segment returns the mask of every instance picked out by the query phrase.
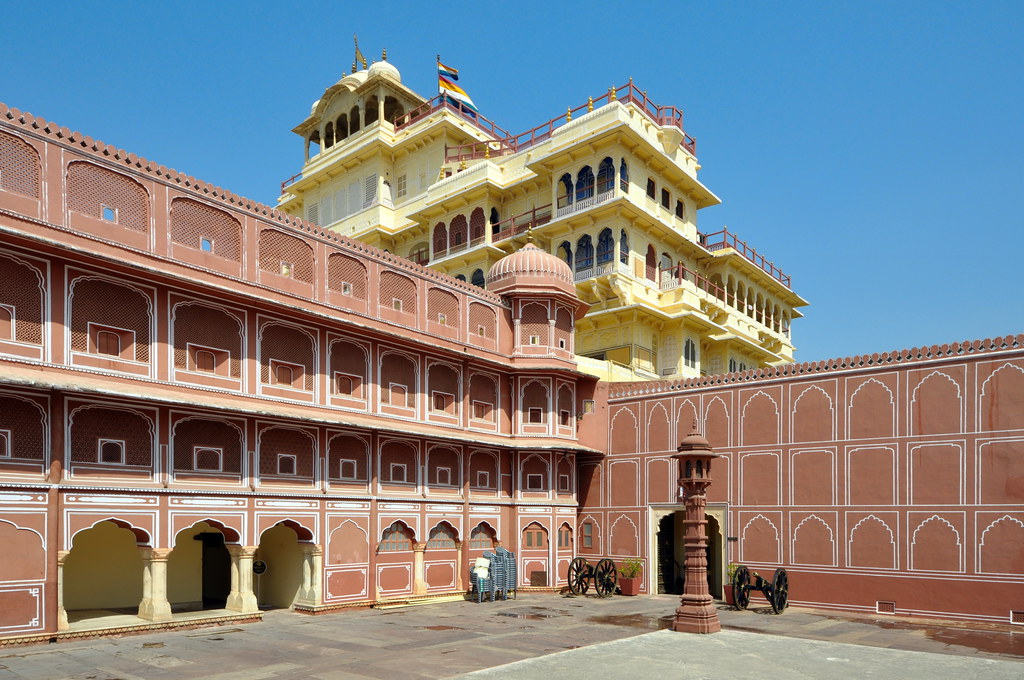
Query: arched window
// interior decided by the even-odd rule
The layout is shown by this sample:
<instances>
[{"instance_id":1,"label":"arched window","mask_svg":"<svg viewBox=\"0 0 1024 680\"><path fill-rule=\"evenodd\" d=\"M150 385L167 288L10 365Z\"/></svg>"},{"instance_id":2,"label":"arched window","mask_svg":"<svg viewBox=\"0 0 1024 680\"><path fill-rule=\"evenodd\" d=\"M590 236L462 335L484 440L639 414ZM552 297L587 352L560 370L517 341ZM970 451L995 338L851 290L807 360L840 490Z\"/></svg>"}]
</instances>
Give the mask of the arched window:
<instances>
[{"instance_id":1,"label":"arched window","mask_svg":"<svg viewBox=\"0 0 1024 680\"><path fill-rule=\"evenodd\" d=\"M626 162L623 157L620 161L619 173L620 183L620 187L622 191L628 191L629 179L628 167Z\"/></svg>"},{"instance_id":2,"label":"arched window","mask_svg":"<svg viewBox=\"0 0 1024 680\"><path fill-rule=\"evenodd\" d=\"M459 215L452 219L449 237L450 247L454 248L468 242L468 224L464 215Z\"/></svg>"},{"instance_id":3,"label":"arched window","mask_svg":"<svg viewBox=\"0 0 1024 680\"><path fill-rule=\"evenodd\" d=\"M349 112L349 134L353 134L360 130L361 123L360 120L360 111L358 106L353 106Z\"/></svg>"},{"instance_id":4,"label":"arched window","mask_svg":"<svg viewBox=\"0 0 1024 680\"><path fill-rule=\"evenodd\" d=\"M324 148L330 148L334 143L334 128L333 123L329 122L325 126L324 143Z\"/></svg>"},{"instance_id":5,"label":"arched window","mask_svg":"<svg viewBox=\"0 0 1024 680\"><path fill-rule=\"evenodd\" d=\"M454 549L456 546L456 537L454 529L447 522L443 522L430 531L426 549Z\"/></svg>"},{"instance_id":6,"label":"arched window","mask_svg":"<svg viewBox=\"0 0 1024 680\"><path fill-rule=\"evenodd\" d=\"M592 241L590 235L584 235L577 241L576 254L576 271L579 272L593 267L594 263L594 251Z\"/></svg>"},{"instance_id":7,"label":"arched window","mask_svg":"<svg viewBox=\"0 0 1024 680\"><path fill-rule=\"evenodd\" d=\"M470 282L474 285L484 289L485 286L485 276L482 269L477 268L472 274Z\"/></svg>"},{"instance_id":8,"label":"arched window","mask_svg":"<svg viewBox=\"0 0 1024 680\"><path fill-rule=\"evenodd\" d=\"M652 281L656 281L657 279L656 275L657 269L657 257L653 246L649 245L647 249L645 261L646 278Z\"/></svg>"},{"instance_id":9,"label":"arched window","mask_svg":"<svg viewBox=\"0 0 1024 680\"><path fill-rule=\"evenodd\" d=\"M384 119L392 124L398 118L404 115L404 110L400 102L395 98L387 95L384 100Z\"/></svg>"},{"instance_id":10,"label":"arched window","mask_svg":"<svg viewBox=\"0 0 1024 680\"><path fill-rule=\"evenodd\" d=\"M307 156L312 157L320 153L320 135L318 130L312 133L308 139L308 147Z\"/></svg>"},{"instance_id":11,"label":"arched window","mask_svg":"<svg viewBox=\"0 0 1024 680\"><path fill-rule=\"evenodd\" d=\"M397 521L384 530L378 549L381 552L412 550L412 533L402 521Z\"/></svg>"},{"instance_id":12,"label":"arched window","mask_svg":"<svg viewBox=\"0 0 1024 680\"><path fill-rule=\"evenodd\" d=\"M614 187L615 174L614 161L609 157L607 157L600 162L597 178L597 190L599 194L611 191Z\"/></svg>"},{"instance_id":13,"label":"arched window","mask_svg":"<svg viewBox=\"0 0 1024 680\"><path fill-rule=\"evenodd\" d=\"M336 141L339 142L346 138L349 133L349 118L347 113L340 114L335 123L335 131Z\"/></svg>"},{"instance_id":14,"label":"arched window","mask_svg":"<svg viewBox=\"0 0 1024 680\"><path fill-rule=\"evenodd\" d=\"M378 121L379 113L379 99L374 95L367 100L365 107L365 125L368 126Z\"/></svg>"},{"instance_id":15,"label":"arched window","mask_svg":"<svg viewBox=\"0 0 1024 680\"><path fill-rule=\"evenodd\" d=\"M433 237L433 247L435 257L444 255L446 253L448 246L448 234L446 224L440 221L434 228Z\"/></svg>"},{"instance_id":16,"label":"arched window","mask_svg":"<svg viewBox=\"0 0 1024 680\"><path fill-rule=\"evenodd\" d=\"M485 218L483 208L477 207L471 212L469 223L469 234L470 242L474 244L481 242L484 238L485 234Z\"/></svg>"},{"instance_id":17,"label":"arched window","mask_svg":"<svg viewBox=\"0 0 1024 680\"><path fill-rule=\"evenodd\" d=\"M499 213L496 207L491 207L489 218L489 222L492 228L492 233L498 233L498 224L500 221Z\"/></svg>"},{"instance_id":18,"label":"arched window","mask_svg":"<svg viewBox=\"0 0 1024 680\"><path fill-rule=\"evenodd\" d=\"M573 258L571 245L567 240L558 247L558 254L559 258L564 260L570 267L570 270L573 266Z\"/></svg>"},{"instance_id":19,"label":"arched window","mask_svg":"<svg viewBox=\"0 0 1024 680\"><path fill-rule=\"evenodd\" d=\"M478 550L492 550L494 547L494 542L496 537L495 533L486 523L481 523L472 530L470 540L470 548Z\"/></svg>"},{"instance_id":20,"label":"arched window","mask_svg":"<svg viewBox=\"0 0 1024 680\"><path fill-rule=\"evenodd\" d=\"M620 263L629 265L629 244L627 232L623 229L620 234Z\"/></svg>"},{"instance_id":21,"label":"arched window","mask_svg":"<svg viewBox=\"0 0 1024 680\"><path fill-rule=\"evenodd\" d=\"M458 274L455 278L463 282L466 282L467 280L466 276L462 274Z\"/></svg>"},{"instance_id":22,"label":"arched window","mask_svg":"<svg viewBox=\"0 0 1024 680\"><path fill-rule=\"evenodd\" d=\"M675 216L680 219L685 219L685 211L683 202L677 199L675 207Z\"/></svg>"},{"instance_id":23,"label":"arched window","mask_svg":"<svg viewBox=\"0 0 1024 680\"><path fill-rule=\"evenodd\" d=\"M573 185L571 175L566 173L559 179L559 183L557 203L557 207L560 208L566 207L572 203L572 199Z\"/></svg>"},{"instance_id":24,"label":"arched window","mask_svg":"<svg viewBox=\"0 0 1024 680\"><path fill-rule=\"evenodd\" d=\"M647 182L646 193L647 197L651 199L656 199L656 188L654 180L652 178L648 178Z\"/></svg>"},{"instance_id":25,"label":"arched window","mask_svg":"<svg viewBox=\"0 0 1024 680\"><path fill-rule=\"evenodd\" d=\"M577 176L575 200L580 201L592 197L594 193L595 180L593 172L590 166L584 166L579 172Z\"/></svg>"},{"instance_id":26,"label":"arched window","mask_svg":"<svg viewBox=\"0 0 1024 680\"><path fill-rule=\"evenodd\" d=\"M611 228L606 228L599 233L597 252L597 264L599 265L611 262L614 258L614 241Z\"/></svg>"}]
</instances>

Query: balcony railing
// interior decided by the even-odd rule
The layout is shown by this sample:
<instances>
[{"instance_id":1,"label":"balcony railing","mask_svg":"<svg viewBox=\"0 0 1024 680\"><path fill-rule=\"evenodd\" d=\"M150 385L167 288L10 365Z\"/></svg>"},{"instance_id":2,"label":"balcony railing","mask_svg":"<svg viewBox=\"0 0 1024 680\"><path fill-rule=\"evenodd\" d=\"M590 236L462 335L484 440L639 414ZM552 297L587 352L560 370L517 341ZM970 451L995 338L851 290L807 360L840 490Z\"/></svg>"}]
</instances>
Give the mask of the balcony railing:
<instances>
[{"instance_id":1,"label":"balcony railing","mask_svg":"<svg viewBox=\"0 0 1024 680\"><path fill-rule=\"evenodd\" d=\"M701 244L709 251L715 251L727 248L732 248L753 264L758 267L788 288L791 288L791 277L786 274L745 242L726 229L722 229L721 231L700 235Z\"/></svg>"},{"instance_id":2,"label":"balcony railing","mask_svg":"<svg viewBox=\"0 0 1024 680\"><path fill-rule=\"evenodd\" d=\"M582 199L578 199L574 201L561 205L556 209L555 218L560 218L604 203L612 198L615 193L610 187L609 189Z\"/></svg>"},{"instance_id":3,"label":"balcony railing","mask_svg":"<svg viewBox=\"0 0 1024 680\"><path fill-rule=\"evenodd\" d=\"M574 271L574 282L579 283L586 280L615 273L625 274L630 275L632 272L628 264L620 262L609 261L595 265L587 265Z\"/></svg>"},{"instance_id":4,"label":"balcony railing","mask_svg":"<svg viewBox=\"0 0 1024 680\"><path fill-rule=\"evenodd\" d=\"M664 291L670 291L682 287L686 281L704 292L777 333L783 333L788 335L788 321L782 318L781 314L777 315L770 309L757 307L755 304L728 291L715 283L680 264L666 268L661 268L658 273L659 290Z\"/></svg>"},{"instance_id":5,"label":"balcony railing","mask_svg":"<svg viewBox=\"0 0 1024 680\"><path fill-rule=\"evenodd\" d=\"M445 163L466 161L513 154L550 139L556 130L570 122L574 116L589 112L612 101L636 105L646 116L659 125L676 127L683 131L683 115L681 110L674 106L659 106L653 102L631 80L625 85L609 89L606 93L574 108L569 108L567 112L518 135L509 135L486 142L475 142L446 148ZM681 146L692 154L696 154L696 139L684 133Z\"/></svg>"},{"instance_id":6,"label":"balcony railing","mask_svg":"<svg viewBox=\"0 0 1024 680\"><path fill-rule=\"evenodd\" d=\"M505 219L492 225L492 242L498 242L523 233L529 229L538 227L550 222L552 217L551 204L533 208L529 211Z\"/></svg>"}]
</instances>

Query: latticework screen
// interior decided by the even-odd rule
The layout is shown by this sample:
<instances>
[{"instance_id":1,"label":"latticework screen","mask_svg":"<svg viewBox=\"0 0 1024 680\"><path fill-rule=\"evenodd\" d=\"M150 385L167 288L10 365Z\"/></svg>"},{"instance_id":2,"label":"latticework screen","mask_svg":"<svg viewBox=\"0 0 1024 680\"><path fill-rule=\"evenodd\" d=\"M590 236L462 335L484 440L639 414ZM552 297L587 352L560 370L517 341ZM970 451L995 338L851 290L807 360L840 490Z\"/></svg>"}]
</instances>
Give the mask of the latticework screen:
<instances>
[{"instance_id":1,"label":"latticework screen","mask_svg":"<svg viewBox=\"0 0 1024 680\"><path fill-rule=\"evenodd\" d=\"M45 433L46 423L41 409L28 400L14 397L0 395L0 431L8 431L8 444L11 458L37 460L45 460ZM0 450L0 455L6 454L5 450Z\"/></svg>"},{"instance_id":2,"label":"latticework screen","mask_svg":"<svg viewBox=\"0 0 1024 680\"><path fill-rule=\"evenodd\" d=\"M389 271L383 271L380 276L380 289L379 302L382 307L393 308L408 314L416 314L416 289L415 284L411 279Z\"/></svg>"},{"instance_id":3,"label":"latticework screen","mask_svg":"<svg viewBox=\"0 0 1024 680\"><path fill-rule=\"evenodd\" d=\"M435 486L451 486L456 487L461 485L461 466L458 455L454 450L444 447L432 449L428 455L428 484Z\"/></svg>"},{"instance_id":4,"label":"latticework screen","mask_svg":"<svg viewBox=\"0 0 1024 680\"><path fill-rule=\"evenodd\" d=\"M73 162L68 166L67 181L67 193L68 207L72 210L99 219L104 218L104 207L114 210L116 223L133 231L145 232L149 231L149 196L145 188L126 176L88 162Z\"/></svg>"},{"instance_id":5,"label":"latticework screen","mask_svg":"<svg viewBox=\"0 0 1024 680\"><path fill-rule=\"evenodd\" d=\"M315 355L313 340L306 334L296 329L276 324L268 324L261 330L260 349L261 381L267 385L275 382L270 367L271 359L302 366L304 370L303 389L312 391L314 387L315 365L314 359Z\"/></svg>"},{"instance_id":6,"label":"latticework screen","mask_svg":"<svg viewBox=\"0 0 1024 680\"><path fill-rule=\"evenodd\" d=\"M18 193L36 198L40 197L40 161L38 153L28 144L15 136L0 132L0 189Z\"/></svg>"},{"instance_id":7,"label":"latticework screen","mask_svg":"<svg viewBox=\"0 0 1024 680\"><path fill-rule=\"evenodd\" d=\"M493 309L479 303L470 303L469 314L469 333L470 337L476 335L487 338L494 339L496 335L496 315Z\"/></svg>"},{"instance_id":8,"label":"latticework screen","mask_svg":"<svg viewBox=\"0 0 1024 680\"><path fill-rule=\"evenodd\" d=\"M19 342L41 344L43 340L43 302L44 292L40 274L33 268L8 257L0 255L0 303L14 308L14 328L13 339Z\"/></svg>"},{"instance_id":9,"label":"latticework screen","mask_svg":"<svg viewBox=\"0 0 1024 680\"><path fill-rule=\"evenodd\" d=\"M259 241L259 266L261 270L287 276L306 283L312 284L314 280L314 256L312 248L302 240L273 229L266 229L260 232Z\"/></svg>"},{"instance_id":10,"label":"latticework screen","mask_svg":"<svg viewBox=\"0 0 1024 680\"><path fill-rule=\"evenodd\" d=\"M175 198L171 205L171 237L174 242L196 249L207 250L221 257L240 262L242 249L242 229L240 223L228 213L187 198ZM204 238L209 241L208 246L204 247Z\"/></svg>"},{"instance_id":11,"label":"latticework screen","mask_svg":"<svg viewBox=\"0 0 1024 680\"><path fill-rule=\"evenodd\" d=\"M408 444L397 442L387 442L381 449L380 459L381 463L380 478L382 482L406 483L417 484L417 464L415 452Z\"/></svg>"},{"instance_id":12,"label":"latticework screen","mask_svg":"<svg viewBox=\"0 0 1024 680\"><path fill-rule=\"evenodd\" d=\"M366 300L366 291L367 271L365 266L354 258L338 253L329 255L328 264L328 285L329 289L349 295L360 300Z\"/></svg>"},{"instance_id":13,"label":"latticework screen","mask_svg":"<svg viewBox=\"0 0 1024 680\"><path fill-rule=\"evenodd\" d=\"M99 462L99 444L101 439L124 442L124 460L126 465L139 466L151 466L153 455L153 424L150 418L133 411L104 407L82 407L72 412L70 429L71 449L71 460L77 462Z\"/></svg>"},{"instance_id":14,"label":"latticework screen","mask_svg":"<svg viewBox=\"0 0 1024 680\"><path fill-rule=\"evenodd\" d=\"M296 457L295 476L308 478L312 478L315 462L313 440L301 431L279 427L271 427L262 431L260 435L259 455L261 475L278 476L277 458L279 454L291 455Z\"/></svg>"},{"instance_id":15,"label":"latticework screen","mask_svg":"<svg viewBox=\"0 0 1024 680\"><path fill-rule=\"evenodd\" d=\"M520 344L525 345L534 344L547 345L549 337L547 311L546 306L539 304L528 304L522 310L520 326ZM531 343L531 336L538 338L536 343Z\"/></svg>"},{"instance_id":16,"label":"latticework screen","mask_svg":"<svg viewBox=\"0 0 1024 680\"><path fill-rule=\"evenodd\" d=\"M241 434L237 429L222 421L199 418L190 418L178 422L173 429L173 468L178 471L190 471L194 469L195 451L196 447L217 449L221 451L220 463L222 472L237 474L241 472L242 450ZM203 465L203 472L209 471L209 465Z\"/></svg>"},{"instance_id":17,"label":"latticework screen","mask_svg":"<svg viewBox=\"0 0 1024 680\"><path fill-rule=\"evenodd\" d=\"M71 321L72 349L81 352L89 352L88 323L92 323L135 332L133 359L140 362L148 362L150 357L150 310L149 299L137 290L108 281L96 279L78 279L73 284L71 303Z\"/></svg>"},{"instance_id":18,"label":"latticework screen","mask_svg":"<svg viewBox=\"0 0 1024 680\"><path fill-rule=\"evenodd\" d=\"M392 383L404 386L406 392L405 401L394 405L412 408L415 407L416 387L416 367L413 361L403 355L392 353L388 353L381 359L380 378L382 389L382 398L389 404L388 389Z\"/></svg>"},{"instance_id":19,"label":"latticework screen","mask_svg":"<svg viewBox=\"0 0 1024 680\"><path fill-rule=\"evenodd\" d=\"M230 353L229 376L237 378L241 377L241 363L243 343L241 322L226 311L199 304L182 304L175 307L174 314L174 363L176 368L183 369L188 368L187 344L191 344L216 349L225 350Z\"/></svg>"},{"instance_id":20,"label":"latticework screen","mask_svg":"<svg viewBox=\"0 0 1024 680\"><path fill-rule=\"evenodd\" d=\"M368 481L368 465L367 444L361 439L351 435L338 435L331 439L328 446L329 468L329 478L334 479L340 478L341 460L352 460L355 464L355 481Z\"/></svg>"},{"instance_id":21,"label":"latticework screen","mask_svg":"<svg viewBox=\"0 0 1024 680\"><path fill-rule=\"evenodd\" d=\"M447 326L453 327L457 325L459 321L459 305L458 298L453 294L449 292L435 287L428 290L427 302L428 312L428 318L434 322L441 323Z\"/></svg>"}]
</instances>

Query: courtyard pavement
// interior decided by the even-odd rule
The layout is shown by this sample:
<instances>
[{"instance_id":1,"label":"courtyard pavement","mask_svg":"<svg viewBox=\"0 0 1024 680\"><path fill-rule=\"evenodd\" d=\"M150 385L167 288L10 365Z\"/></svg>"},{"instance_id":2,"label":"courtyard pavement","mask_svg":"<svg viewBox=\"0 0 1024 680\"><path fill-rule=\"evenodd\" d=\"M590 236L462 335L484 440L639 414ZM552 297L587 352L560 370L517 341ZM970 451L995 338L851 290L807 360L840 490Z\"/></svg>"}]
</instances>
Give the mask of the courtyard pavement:
<instances>
[{"instance_id":1,"label":"courtyard pavement","mask_svg":"<svg viewBox=\"0 0 1024 680\"><path fill-rule=\"evenodd\" d=\"M312 616L283 611L268 611L263 622L13 648L0 649L0 680L151 680L201 678L216 680L257 680L287 678L330 680L457 677L518 679L667 677L672 678L875 678L937 680L941 678L981 678L995 680L1024 678L1024 630L1006 625L907 622L891 617L848 618L794 607L777 617L755 603L744 613L719 604L723 633L699 636L660 630L669 624L678 598L668 595L599 599L592 597L571 598L548 594L522 594L518 599L493 603L455 602L382 610L364 610Z\"/></svg>"}]
</instances>

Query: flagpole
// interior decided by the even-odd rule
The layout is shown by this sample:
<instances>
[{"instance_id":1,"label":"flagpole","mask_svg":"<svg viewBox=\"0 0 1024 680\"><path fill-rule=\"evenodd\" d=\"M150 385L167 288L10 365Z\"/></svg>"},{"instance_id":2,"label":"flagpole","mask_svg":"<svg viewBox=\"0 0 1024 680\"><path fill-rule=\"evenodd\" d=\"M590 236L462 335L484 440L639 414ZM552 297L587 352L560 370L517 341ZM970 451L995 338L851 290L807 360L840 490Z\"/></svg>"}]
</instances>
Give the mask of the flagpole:
<instances>
[{"instance_id":1,"label":"flagpole","mask_svg":"<svg viewBox=\"0 0 1024 680\"><path fill-rule=\"evenodd\" d=\"M440 58L439 53L436 56L436 63L438 75L438 94L441 95L442 93L440 82Z\"/></svg>"}]
</instances>

